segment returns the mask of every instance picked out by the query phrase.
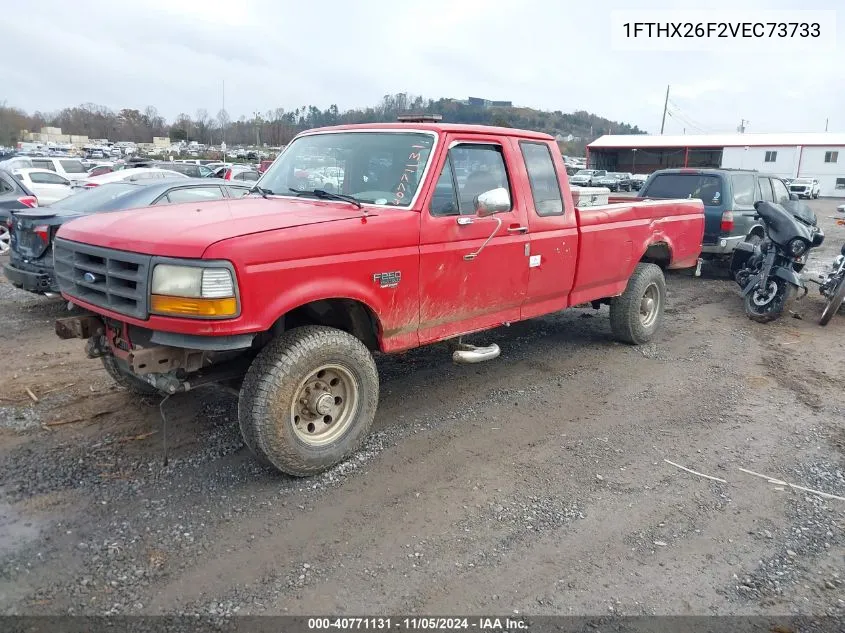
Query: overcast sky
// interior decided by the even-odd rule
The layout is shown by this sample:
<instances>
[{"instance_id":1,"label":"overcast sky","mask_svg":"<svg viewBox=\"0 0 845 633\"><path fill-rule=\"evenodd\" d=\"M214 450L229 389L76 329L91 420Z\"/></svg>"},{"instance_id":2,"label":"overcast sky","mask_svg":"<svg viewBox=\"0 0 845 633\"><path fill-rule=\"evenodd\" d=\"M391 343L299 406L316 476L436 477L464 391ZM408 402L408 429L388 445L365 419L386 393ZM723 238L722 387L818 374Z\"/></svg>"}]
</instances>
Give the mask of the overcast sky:
<instances>
[{"instance_id":1,"label":"overcast sky","mask_svg":"<svg viewBox=\"0 0 845 633\"><path fill-rule=\"evenodd\" d=\"M692 52L631 52L615 50L611 42L611 9L698 8L700 2L513 0L424 0L416 3L397 0L324 0L317 2L274 0L144 0L139 2L43 0L4 0L0 29L5 61L0 82L0 100L24 109L50 111L90 101L113 108L156 106L167 119L205 107L213 116L221 107L221 86L225 79L225 105L232 118L281 107L289 110L308 103L324 108L335 102L342 109L375 104L384 94L404 91L429 97L478 97L512 100L515 104L567 112L582 109L658 133L666 86L671 83L670 106L678 115L667 120L666 133L733 132L742 117L750 121L747 132L823 131L826 117L830 117L830 131L845 132L845 9L837 17L837 50L794 53L776 45L752 54ZM708 2L708 7L836 9L842 0L742 2Z\"/></svg>"}]
</instances>

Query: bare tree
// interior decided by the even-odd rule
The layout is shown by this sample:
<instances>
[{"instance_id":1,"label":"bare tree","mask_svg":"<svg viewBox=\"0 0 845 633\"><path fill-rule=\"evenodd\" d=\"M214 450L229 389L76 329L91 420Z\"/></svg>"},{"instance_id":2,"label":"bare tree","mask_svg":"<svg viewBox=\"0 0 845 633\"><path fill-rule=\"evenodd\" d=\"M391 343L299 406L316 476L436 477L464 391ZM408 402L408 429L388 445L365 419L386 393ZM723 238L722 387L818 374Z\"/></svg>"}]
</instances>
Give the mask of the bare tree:
<instances>
[{"instance_id":1,"label":"bare tree","mask_svg":"<svg viewBox=\"0 0 845 633\"><path fill-rule=\"evenodd\" d=\"M208 134L211 121L207 109L201 108L196 111L195 116L194 124L199 143L209 143Z\"/></svg>"}]
</instances>

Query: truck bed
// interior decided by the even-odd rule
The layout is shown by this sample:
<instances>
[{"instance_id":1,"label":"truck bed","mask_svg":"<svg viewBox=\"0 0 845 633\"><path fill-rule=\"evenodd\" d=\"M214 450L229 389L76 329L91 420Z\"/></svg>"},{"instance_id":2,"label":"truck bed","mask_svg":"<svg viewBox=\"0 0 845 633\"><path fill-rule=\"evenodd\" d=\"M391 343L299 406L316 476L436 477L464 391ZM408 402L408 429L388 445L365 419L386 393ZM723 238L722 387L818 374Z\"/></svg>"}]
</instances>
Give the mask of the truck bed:
<instances>
[{"instance_id":1,"label":"truck bed","mask_svg":"<svg viewBox=\"0 0 845 633\"><path fill-rule=\"evenodd\" d=\"M695 266L700 253L704 227L703 204L698 200L617 201L616 197L609 205L576 208L579 234L579 254L577 271L570 305L590 300L598 296L615 296L622 292L632 271L643 256L651 254L655 260L669 268L685 268Z\"/></svg>"}]
</instances>

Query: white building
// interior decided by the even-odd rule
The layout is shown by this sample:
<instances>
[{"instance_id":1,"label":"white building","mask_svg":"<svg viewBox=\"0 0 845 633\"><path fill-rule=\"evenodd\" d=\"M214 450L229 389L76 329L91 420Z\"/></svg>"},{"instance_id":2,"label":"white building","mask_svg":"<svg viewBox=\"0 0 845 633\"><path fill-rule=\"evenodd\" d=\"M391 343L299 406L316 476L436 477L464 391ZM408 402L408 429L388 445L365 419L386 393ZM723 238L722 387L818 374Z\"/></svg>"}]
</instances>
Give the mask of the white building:
<instances>
[{"instance_id":1,"label":"white building","mask_svg":"<svg viewBox=\"0 0 845 633\"><path fill-rule=\"evenodd\" d=\"M605 135L591 143L587 148L589 167L637 173L646 173L667 167L719 167L756 170L785 178L807 177L819 179L822 196L845 197L845 134L833 133L786 133L782 134L741 134L662 136L658 135Z\"/></svg>"}]
</instances>

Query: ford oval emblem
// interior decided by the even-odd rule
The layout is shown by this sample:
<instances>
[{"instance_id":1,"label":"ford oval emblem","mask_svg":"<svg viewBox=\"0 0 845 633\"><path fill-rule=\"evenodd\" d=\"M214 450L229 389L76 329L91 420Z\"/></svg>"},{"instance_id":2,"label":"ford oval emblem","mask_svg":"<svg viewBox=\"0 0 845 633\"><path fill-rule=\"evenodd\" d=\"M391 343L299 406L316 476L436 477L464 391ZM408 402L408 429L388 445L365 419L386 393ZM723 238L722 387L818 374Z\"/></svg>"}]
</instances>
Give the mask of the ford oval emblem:
<instances>
[{"instance_id":1,"label":"ford oval emblem","mask_svg":"<svg viewBox=\"0 0 845 633\"><path fill-rule=\"evenodd\" d=\"M88 282L89 283L93 283L97 282L98 278L94 273L89 272L85 272L83 276L84 281Z\"/></svg>"}]
</instances>

